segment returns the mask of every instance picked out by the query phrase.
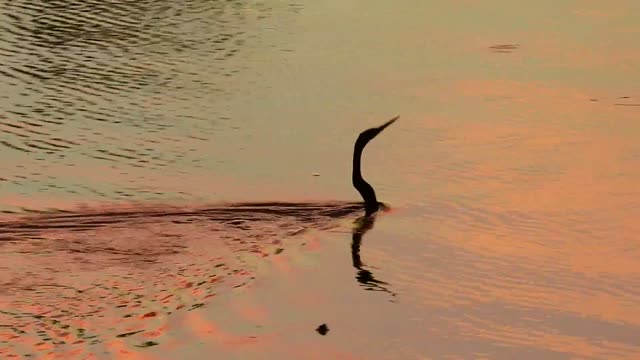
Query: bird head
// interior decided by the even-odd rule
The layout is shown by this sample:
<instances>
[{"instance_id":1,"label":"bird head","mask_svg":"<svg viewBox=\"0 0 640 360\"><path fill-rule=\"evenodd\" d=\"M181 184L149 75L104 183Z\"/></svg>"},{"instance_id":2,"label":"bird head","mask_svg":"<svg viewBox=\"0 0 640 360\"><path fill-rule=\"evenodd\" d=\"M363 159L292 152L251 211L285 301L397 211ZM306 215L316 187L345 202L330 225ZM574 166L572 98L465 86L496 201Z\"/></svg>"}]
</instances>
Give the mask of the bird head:
<instances>
[{"instance_id":1,"label":"bird head","mask_svg":"<svg viewBox=\"0 0 640 360\"><path fill-rule=\"evenodd\" d=\"M364 131L360 134L358 138L358 142L363 142L362 146L363 145L367 143L375 137L387 127L396 121L399 117L400 116L396 116L382 125L378 127L368 129Z\"/></svg>"}]
</instances>

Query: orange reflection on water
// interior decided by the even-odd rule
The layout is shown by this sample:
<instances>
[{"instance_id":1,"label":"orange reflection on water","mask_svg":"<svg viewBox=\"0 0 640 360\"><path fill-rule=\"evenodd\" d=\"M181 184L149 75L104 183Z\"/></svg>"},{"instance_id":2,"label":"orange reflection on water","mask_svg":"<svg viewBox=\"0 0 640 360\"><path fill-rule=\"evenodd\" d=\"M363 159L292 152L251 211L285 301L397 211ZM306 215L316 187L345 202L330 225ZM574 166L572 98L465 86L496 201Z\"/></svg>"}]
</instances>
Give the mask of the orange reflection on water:
<instances>
[{"instance_id":1,"label":"orange reflection on water","mask_svg":"<svg viewBox=\"0 0 640 360\"><path fill-rule=\"evenodd\" d=\"M606 91L601 88L571 86L561 81L541 81L467 79L450 83L439 96L439 101L449 106L450 118L428 114L412 126L417 135L408 134L413 149L402 149L388 164L402 170L403 194L412 198L389 224L378 243L363 248L363 255L370 263L379 265L401 300L408 298L424 305L434 324L429 338L435 342L456 339L470 347L510 347L523 352L527 349L541 352L531 358L545 358L551 354L563 354L570 357L630 359L637 358L640 348L636 340L640 325L639 305L640 243L640 178L638 134L640 130L637 108L618 103L633 104L638 100L633 93ZM623 60L638 49L620 49L605 61ZM584 59L583 66L593 66L600 60ZM396 233L411 234L400 242L394 238ZM436 357L445 353L434 350Z\"/></svg>"},{"instance_id":2,"label":"orange reflection on water","mask_svg":"<svg viewBox=\"0 0 640 360\"><path fill-rule=\"evenodd\" d=\"M263 334L259 336L243 335L238 335L225 331L214 323L204 318L203 313L195 312L189 312L183 318L184 324L191 333L199 338L204 342L210 345L220 345L224 350L228 351L241 350L246 351L250 346L252 351L269 344L273 339L277 337L275 334Z\"/></svg>"}]
</instances>

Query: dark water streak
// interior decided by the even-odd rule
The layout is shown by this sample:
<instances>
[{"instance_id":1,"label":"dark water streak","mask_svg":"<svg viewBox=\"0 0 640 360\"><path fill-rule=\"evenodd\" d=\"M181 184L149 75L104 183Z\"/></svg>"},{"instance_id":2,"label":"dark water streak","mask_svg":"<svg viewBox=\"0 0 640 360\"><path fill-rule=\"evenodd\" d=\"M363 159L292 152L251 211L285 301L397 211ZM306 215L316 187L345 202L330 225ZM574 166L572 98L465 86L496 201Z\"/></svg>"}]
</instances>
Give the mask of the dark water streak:
<instances>
[{"instance_id":1,"label":"dark water streak","mask_svg":"<svg viewBox=\"0 0 640 360\"><path fill-rule=\"evenodd\" d=\"M215 221L228 223L232 225L246 221L263 221L285 217L291 217L303 222L311 223L319 218L338 219L362 211L362 203L352 202L318 203L295 203L269 202L267 203L244 203L209 206L193 209L179 209L171 206L159 207L145 206L137 208L118 210L96 211L52 211L48 213L44 212L36 216L28 216L21 219L0 222L0 235L5 235L11 234L17 237L35 235L44 231L57 229L70 230L93 230L100 227L112 225L125 226L129 223L140 221L170 221L178 223L188 221Z\"/></svg>"}]
</instances>

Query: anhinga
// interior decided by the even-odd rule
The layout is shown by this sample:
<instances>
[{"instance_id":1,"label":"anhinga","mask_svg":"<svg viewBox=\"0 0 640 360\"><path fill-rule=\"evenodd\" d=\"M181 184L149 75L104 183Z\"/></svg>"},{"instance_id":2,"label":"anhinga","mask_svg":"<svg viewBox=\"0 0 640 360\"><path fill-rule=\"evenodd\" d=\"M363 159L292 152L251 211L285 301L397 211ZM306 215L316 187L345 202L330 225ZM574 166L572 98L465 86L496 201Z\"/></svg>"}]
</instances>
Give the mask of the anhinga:
<instances>
[{"instance_id":1,"label":"anhinga","mask_svg":"<svg viewBox=\"0 0 640 360\"><path fill-rule=\"evenodd\" d=\"M361 158L363 150L367 143L379 134L383 130L397 120L400 116L397 116L378 127L368 129L362 132L357 139L354 146L352 180L353 185L361 195L364 201L365 215L367 217L378 211L380 206L377 200L373 187L363 179L361 172Z\"/></svg>"}]
</instances>

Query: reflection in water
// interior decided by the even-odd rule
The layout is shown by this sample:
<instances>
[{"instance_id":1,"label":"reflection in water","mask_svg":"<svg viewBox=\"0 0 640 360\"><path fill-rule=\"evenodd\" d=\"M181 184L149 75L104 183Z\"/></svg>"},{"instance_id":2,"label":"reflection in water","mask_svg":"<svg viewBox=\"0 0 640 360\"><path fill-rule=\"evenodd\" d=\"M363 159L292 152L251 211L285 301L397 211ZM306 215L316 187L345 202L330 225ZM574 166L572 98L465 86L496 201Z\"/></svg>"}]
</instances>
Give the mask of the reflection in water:
<instances>
[{"instance_id":1,"label":"reflection in water","mask_svg":"<svg viewBox=\"0 0 640 360\"><path fill-rule=\"evenodd\" d=\"M252 283L256 276L256 264L261 260L300 245L300 235L309 230L326 230L339 226L338 220L362 211L362 203L335 202L331 203L248 203L198 207L137 207L48 213L0 222L0 358L15 354L43 354L49 349L65 348L93 352L89 345L103 346L119 339L134 347L143 347L163 343L169 314L201 308L218 295L228 293Z\"/></svg>"},{"instance_id":2,"label":"reflection in water","mask_svg":"<svg viewBox=\"0 0 640 360\"><path fill-rule=\"evenodd\" d=\"M640 172L638 62L640 55L638 1L540 2L524 8L519 2L442 1L436 12L429 2L260 1L72 0L0 0L0 210L71 208L77 204L130 199L208 203L226 199L257 200L243 185L262 179L286 191L319 194L303 174L348 172L346 163L332 161L348 156L343 128L360 126L346 120L402 108L409 121L384 140L402 137L383 153L371 153L386 198L405 209L389 224L394 238L367 243L360 254L365 227L353 234L354 269L348 259L345 283L328 276L317 280L330 288L299 312L310 315L302 333L320 341L292 356L280 350L291 347L290 306L269 314L288 323L277 335L282 345L271 358L248 343L244 354L221 353L219 358L305 359L313 351L317 357L381 359L460 358L523 359L639 359L640 247ZM164 217L80 216L83 228L101 222L95 229L29 229L28 225L46 226L42 220L11 225L26 236L0 242L0 312L0 334L0 358L136 358L124 351L155 343L142 357L160 348L159 358L185 358L183 352L167 357L166 312L196 315L206 311L187 311L234 286L250 281L255 260L281 251L293 255L297 232L331 225L333 218L307 223L300 217L249 215L250 220L208 220L218 215L199 210ZM377 300L388 296L353 288L352 273L364 270L359 280L381 280L402 296L402 306ZM218 332L194 322L184 338L196 354ZM281 164L273 178L264 161L255 175L247 164L257 153ZM310 330L326 320L335 335L348 327L355 336L318 336ZM297 168L289 164L319 149L325 162ZM316 318L318 302L337 292L334 304L324 304L336 317ZM348 194L342 178L328 182L325 194ZM345 302L341 286L348 288L356 301ZM283 285L286 298L300 293ZM327 356L333 345L343 356ZM332 136L314 137L320 131L333 131ZM385 264L380 271L362 264ZM96 354L71 353L80 347ZM278 158L292 147L297 153Z\"/></svg>"},{"instance_id":3,"label":"reflection in water","mask_svg":"<svg viewBox=\"0 0 640 360\"><path fill-rule=\"evenodd\" d=\"M386 128L398 120L398 115L380 126L368 129L360 133L354 145L352 169L352 184L363 198L365 213L363 217L359 219L355 228L353 229L351 250L352 252L353 266L358 269L357 280L369 290L383 291L388 292L395 296L395 294L386 288L387 283L375 279L372 273L368 270L364 269L360 257L360 247L363 235L372 228L375 220L375 215L381 208L385 208L384 203L378 203L374 188L362 177L361 168L361 160L363 151L366 145Z\"/></svg>"},{"instance_id":4,"label":"reflection in water","mask_svg":"<svg viewBox=\"0 0 640 360\"><path fill-rule=\"evenodd\" d=\"M281 244L283 238L294 236L310 228L323 229L334 227L334 220L359 212L364 205L365 215L354 230L352 248L353 264L358 270L357 280L368 290L382 291L395 295L362 264L359 253L362 236L373 227L375 214L382 204L378 204L373 188L361 177L361 156L365 145L398 118L394 118L379 127L366 130L360 134L354 147L353 166L353 184L363 197L365 203L245 203L193 208L165 207L138 207L77 212L57 211L0 223L0 257L4 257L7 272L0 279L4 289L11 289L11 295L0 297L4 310L0 314L0 321L8 323L16 338L23 341L32 330L38 333L55 319L55 324L70 327L78 317L91 318L91 345L102 343L105 339L129 337L149 330L143 325L126 321L127 326L118 326L114 323L122 318L145 319L162 315L166 316L185 307L192 310L205 305L223 283L231 283L231 288L242 287L255 278L251 264L241 258L246 255L264 257L283 252L283 247L273 249L268 245ZM52 346L60 345L60 336L47 334ZM81 326L76 341L85 344L85 328ZM177 283L171 279L176 276L186 279ZM243 275L239 281L228 281L237 275ZM147 341L134 345L141 347L150 346ZM151 286L143 280L153 278ZM76 310L86 306L89 312ZM85 279L68 279L69 275Z\"/></svg>"},{"instance_id":5,"label":"reflection in water","mask_svg":"<svg viewBox=\"0 0 640 360\"><path fill-rule=\"evenodd\" d=\"M360 256L360 251L363 235L371 229L372 229L375 222L375 216L363 216L357 220L356 225L352 231L352 242L351 246L352 262L353 265L357 270L356 280L367 290L374 291L382 291L391 294L394 298L397 294L387 288L388 283L377 279L376 279L371 271L365 268Z\"/></svg>"}]
</instances>

